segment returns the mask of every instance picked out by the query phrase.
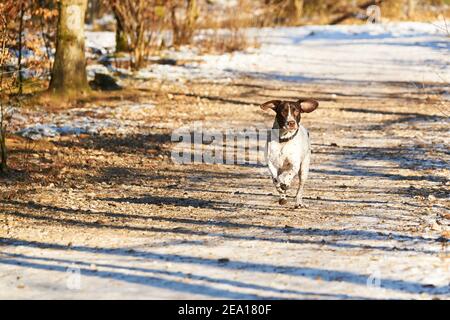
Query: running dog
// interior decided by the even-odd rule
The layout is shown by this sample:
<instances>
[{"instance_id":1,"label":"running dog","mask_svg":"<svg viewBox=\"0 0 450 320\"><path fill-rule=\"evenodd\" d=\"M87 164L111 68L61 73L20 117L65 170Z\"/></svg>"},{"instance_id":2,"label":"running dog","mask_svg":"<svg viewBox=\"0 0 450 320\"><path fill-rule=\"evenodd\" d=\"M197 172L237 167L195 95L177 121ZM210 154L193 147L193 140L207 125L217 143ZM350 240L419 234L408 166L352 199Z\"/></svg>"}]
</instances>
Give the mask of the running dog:
<instances>
[{"instance_id":1,"label":"running dog","mask_svg":"<svg viewBox=\"0 0 450 320\"><path fill-rule=\"evenodd\" d=\"M287 202L287 192L295 176L299 175L299 185L297 191L295 208L308 207L302 202L303 193L303 189L308 176L311 154L311 148L308 130L300 124L302 113L309 113L317 109L319 104L316 100L306 99L295 101L272 100L265 103L260 106L262 110L266 110L271 109L276 112L272 133L269 137L267 145L268 166L276 189L280 195L279 204L284 206Z\"/></svg>"}]
</instances>

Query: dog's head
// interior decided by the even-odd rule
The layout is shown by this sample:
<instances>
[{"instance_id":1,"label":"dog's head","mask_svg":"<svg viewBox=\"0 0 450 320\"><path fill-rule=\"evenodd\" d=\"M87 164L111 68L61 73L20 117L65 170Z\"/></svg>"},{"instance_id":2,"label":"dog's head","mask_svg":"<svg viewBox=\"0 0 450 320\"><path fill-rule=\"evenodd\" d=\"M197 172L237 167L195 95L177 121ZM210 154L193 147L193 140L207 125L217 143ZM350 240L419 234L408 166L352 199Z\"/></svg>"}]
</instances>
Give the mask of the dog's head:
<instances>
[{"instance_id":1,"label":"dog's head","mask_svg":"<svg viewBox=\"0 0 450 320\"><path fill-rule=\"evenodd\" d=\"M302 113L308 113L313 111L317 108L319 104L317 101L309 99L301 99L297 101L271 100L265 103L260 106L262 110L273 109L276 113L276 120L278 124L279 128L288 131L293 131L297 130L300 122Z\"/></svg>"}]
</instances>

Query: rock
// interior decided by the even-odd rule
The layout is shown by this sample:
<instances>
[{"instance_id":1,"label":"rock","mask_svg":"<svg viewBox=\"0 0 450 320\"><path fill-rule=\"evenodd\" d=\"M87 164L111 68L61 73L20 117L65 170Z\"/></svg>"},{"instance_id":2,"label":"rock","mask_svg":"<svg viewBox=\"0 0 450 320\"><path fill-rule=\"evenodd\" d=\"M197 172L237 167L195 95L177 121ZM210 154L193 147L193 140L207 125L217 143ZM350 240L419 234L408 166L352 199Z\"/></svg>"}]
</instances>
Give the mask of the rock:
<instances>
[{"instance_id":1,"label":"rock","mask_svg":"<svg viewBox=\"0 0 450 320\"><path fill-rule=\"evenodd\" d=\"M107 74L101 73L95 73L95 75L94 80L90 81L89 84L90 85L92 89L97 90L109 91L120 90L121 88L113 77Z\"/></svg>"},{"instance_id":2,"label":"rock","mask_svg":"<svg viewBox=\"0 0 450 320\"><path fill-rule=\"evenodd\" d=\"M155 63L163 65L169 65L173 66L177 65L177 60L169 58L162 58L160 59L155 61Z\"/></svg>"}]
</instances>

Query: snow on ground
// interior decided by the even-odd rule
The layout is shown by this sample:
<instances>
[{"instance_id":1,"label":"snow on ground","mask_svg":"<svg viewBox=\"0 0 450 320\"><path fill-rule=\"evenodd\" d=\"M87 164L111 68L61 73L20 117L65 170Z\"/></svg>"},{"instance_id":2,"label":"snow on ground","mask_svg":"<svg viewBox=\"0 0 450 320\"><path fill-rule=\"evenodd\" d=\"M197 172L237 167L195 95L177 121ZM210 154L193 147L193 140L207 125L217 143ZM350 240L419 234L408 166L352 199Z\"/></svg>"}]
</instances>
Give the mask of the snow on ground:
<instances>
[{"instance_id":1,"label":"snow on ground","mask_svg":"<svg viewBox=\"0 0 450 320\"><path fill-rule=\"evenodd\" d=\"M346 82L350 84L360 82L383 81L440 82L447 83L450 79L449 41L441 26L429 23L420 23L404 22L384 24L329 26L310 26L291 28L269 28L248 30L248 36L257 38L262 47L244 52L219 55L199 55L196 50L185 48L177 52L169 50L164 53L165 58L193 61L184 65L173 65L153 64L135 74L135 78L144 79L156 78L183 82L190 79L205 79L225 81L244 75L264 79L282 80L289 82ZM48 123L35 122L33 126L24 128L19 132L25 136L37 138L62 134L85 133L100 133L112 128L120 130L127 124L122 121L106 119L101 121L87 117L81 119L70 114L59 116ZM100 52L111 52L115 45L114 32L87 32L87 47L93 48ZM106 67L99 64L88 65L88 73L91 78L98 72L108 73L115 70L110 66ZM121 69L121 73L130 73Z\"/></svg>"},{"instance_id":2,"label":"snow on ground","mask_svg":"<svg viewBox=\"0 0 450 320\"><path fill-rule=\"evenodd\" d=\"M260 51L251 54L239 53L232 55L206 58L206 64L201 68L214 68L233 73L242 73L253 76L297 82L304 81L411 81L419 82L424 81L442 82L450 80L449 55L449 42L443 31L434 25L423 23L394 23L384 24L337 26L311 26L295 28L266 29L255 31L262 46Z\"/></svg>"},{"instance_id":3,"label":"snow on ground","mask_svg":"<svg viewBox=\"0 0 450 320\"><path fill-rule=\"evenodd\" d=\"M194 78L222 79L244 75L297 82L304 81L415 81L448 82L450 78L448 37L439 23L401 22L397 23L331 26L310 26L290 28L277 28L249 29L247 33L251 38L255 37L261 45L260 49L221 55L205 55L200 57L195 51L185 49L179 52L167 51L166 56L178 59L197 59L201 58L202 62L190 63L184 66L159 65L155 64L139 72L138 78L161 78L175 80ZM88 43L101 43L106 48L114 47L114 37L105 33L91 32L87 34Z\"/></svg>"},{"instance_id":4,"label":"snow on ground","mask_svg":"<svg viewBox=\"0 0 450 320\"><path fill-rule=\"evenodd\" d=\"M406 110L404 103L412 98L395 86L385 86L375 81L448 81L448 40L432 24L402 23L386 25L286 28L257 30L262 48L252 52L200 57L190 50L177 53L180 58L201 58L205 63L191 63L185 66L152 65L137 76L179 80L204 77L216 80L248 74L268 81L245 79L249 87L223 88L224 94L252 95L249 102L313 91L327 97L342 91L347 97L328 102L304 120L313 137L314 156L305 196L310 208L296 212L279 206L265 168L242 165L230 166L179 165L145 156L133 147L135 139L119 139L120 147L103 148L109 140L97 146L77 145L68 151L90 148L76 155L76 165L69 165L56 176L62 182L48 185L36 178L30 179L32 184L4 185L2 193L9 196L2 201L6 234L1 240L0 298L82 298L169 298L173 299L220 298L249 299L259 298L392 299L449 299L448 241L439 235L448 229L448 179L445 148L448 138L445 116L423 106L424 96ZM115 109L96 106L43 115L39 112L27 114L29 123L42 123L35 130L59 134L79 129L95 133L134 128L150 114L158 112L172 123L177 114L156 106L122 101ZM215 122L234 120L252 124L270 120L251 108L217 99L211 107L217 114ZM203 88L192 85L193 95L204 96ZM160 143L162 136L157 134L143 137ZM47 173L43 162L39 162L39 176ZM26 120L16 113L14 121L23 125ZM45 160L59 161L59 156L50 154ZM204 117L203 112L197 112L194 119ZM384 101L372 104L373 96ZM374 86L367 86L365 81L374 81ZM276 79L286 80L279 86ZM350 86L361 81L363 86Z\"/></svg>"},{"instance_id":5,"label":"snow on ground","mask_svg":"<svg viewBox=\"0 0 450 320\"><path fill-rule=\"evenodd\" d=\"M86 44L85 44L87 48L95 48L100 50L104 53L109 52L113 52L115 47L115 33L113 32L106 31L98 32L94 32L88 31L85 33L86 37Z\"/></svg>"},{"instance_id":6,"label":"snow on ground","mask_svg":"<svg viewBox=\"0 0 450 320\"><path fill-rule=\"evenodd\" d=\"M18 131L18 134L33 140L38 140L44 137L52 138L64 135L95 134L113 133L128 134L140 126L145 126L145 118L155 107L152 103L139 104L123 102L125 103L115 108L105 107L100 107L95 105L85 108L71 109L61 113L46 113L39 110L28 117L33 119L34 124ZM23 116L16 114L13 117L13 125L19 126L16 123L27 121Z\"/></svg>"}]
</instances>

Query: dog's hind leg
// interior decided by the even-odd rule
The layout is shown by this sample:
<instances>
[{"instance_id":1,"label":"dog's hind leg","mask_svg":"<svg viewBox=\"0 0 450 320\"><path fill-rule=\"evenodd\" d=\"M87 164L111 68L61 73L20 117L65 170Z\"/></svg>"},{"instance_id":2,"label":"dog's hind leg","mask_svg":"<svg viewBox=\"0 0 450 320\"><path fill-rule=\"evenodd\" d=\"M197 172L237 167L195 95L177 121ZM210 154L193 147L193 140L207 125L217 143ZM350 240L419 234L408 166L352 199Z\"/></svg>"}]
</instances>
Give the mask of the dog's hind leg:
<instances>
[{"instance_id":1,"label":"dog's hind leg","mask_svg":"<svg viewBox=\"0 0 450 320\"><path fill-rule=\"evenodd\" d=\"M311 153L309 152L305 157L302 163L301 164L299 174L299 184L296 197L296 203L295 208L308 207L308 206L304 204L302 199L303 197L303 192L304 186L308 177L309 171Z\"/></svg>"}]
</instances>

